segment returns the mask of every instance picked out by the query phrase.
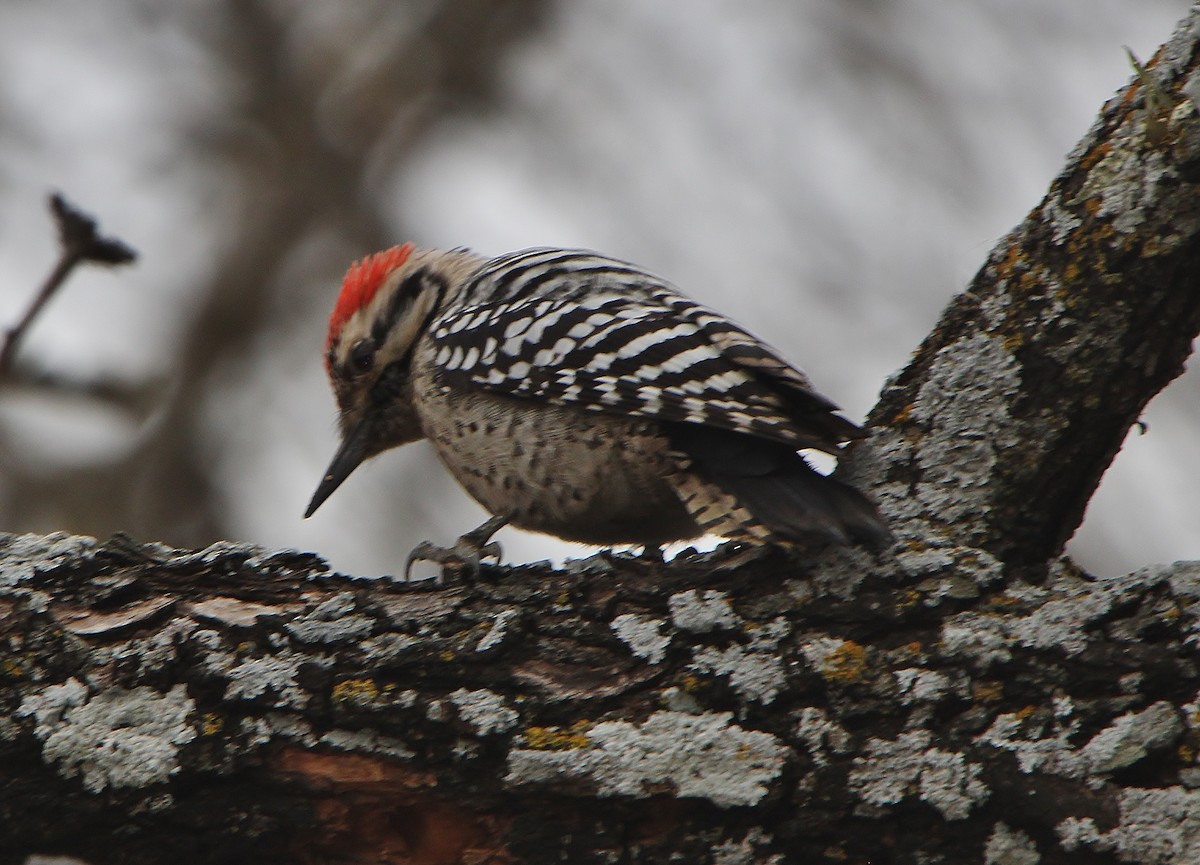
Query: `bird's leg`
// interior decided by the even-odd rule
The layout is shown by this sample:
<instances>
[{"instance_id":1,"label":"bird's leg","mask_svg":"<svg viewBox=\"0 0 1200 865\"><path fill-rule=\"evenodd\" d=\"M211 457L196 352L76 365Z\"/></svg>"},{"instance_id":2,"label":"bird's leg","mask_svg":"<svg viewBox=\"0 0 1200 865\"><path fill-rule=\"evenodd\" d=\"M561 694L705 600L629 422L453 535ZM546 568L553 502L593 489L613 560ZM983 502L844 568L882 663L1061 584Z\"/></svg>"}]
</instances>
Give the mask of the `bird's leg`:
<instances>
[{"instance_id":1,"label":"bird's leg","mask_svg":"<svg viewBox=\"0 0 1200 865\"><path fill-rule=\"evenodd\" d=\"M498 563L502 555L501 547L497 542L491 541L491 537L511 520L508 516L497 515L491 517L480 526L462 535L452 547L440 547L428 541L421 542L410 553L406 562L405 580L411 579L411 568L416 561L431 561L442 565L443 571L438 581L444 580L446 569L451 568L470 578L478 576L484 559L492 558Z\"/></svg>"}]
</instances>

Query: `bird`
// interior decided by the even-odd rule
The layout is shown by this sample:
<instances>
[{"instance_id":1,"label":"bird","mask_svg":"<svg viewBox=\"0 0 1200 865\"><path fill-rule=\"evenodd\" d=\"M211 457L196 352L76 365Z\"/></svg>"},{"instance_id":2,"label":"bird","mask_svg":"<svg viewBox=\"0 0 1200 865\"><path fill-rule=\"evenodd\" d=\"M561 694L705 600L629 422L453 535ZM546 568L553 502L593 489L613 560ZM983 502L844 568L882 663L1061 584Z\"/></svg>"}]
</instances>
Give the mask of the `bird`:
<instances>
[{"instance_id":1,"label":"bird","mask_svg":"<svg viewBox=\"0 0 1200 865\"><path fill-rule=\"evenodd\" d=\"M309 518L363 461L389 449L426 438L452 476L492 517L448 548L423 541L408 557L476 569L484 557L501 555L491 536L505 524L597 546L640 545L648 549L710 535L752 543L795 547L814 544L859 545L878 551L890 544L891 534L874 503L855 487L813 469L799 451L812 450L837 456L845 444L867 435L780 353L733 321L687 297L670 283L638 266L586 250L538 247L489 258L465 249L419 249L408 243L366 256L348 268L329 321L323 361L337 402L340 444L304 515Z\"/></svg>"}]
</instances>

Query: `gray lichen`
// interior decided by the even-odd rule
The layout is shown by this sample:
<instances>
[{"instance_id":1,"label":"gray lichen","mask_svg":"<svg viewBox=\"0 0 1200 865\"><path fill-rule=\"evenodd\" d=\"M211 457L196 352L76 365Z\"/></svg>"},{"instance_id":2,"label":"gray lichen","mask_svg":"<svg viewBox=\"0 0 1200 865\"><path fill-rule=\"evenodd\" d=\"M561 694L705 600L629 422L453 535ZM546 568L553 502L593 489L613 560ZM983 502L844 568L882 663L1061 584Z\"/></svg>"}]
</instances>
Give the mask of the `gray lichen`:
<instances>
[{"instance_id":1,"label":"gray lichen","mask_svg":"<svg viewBox=\"0 0 1200 865\"><path fill-rule=\"evenodd\" d=\"M404 742L396 738L382 734L373 729L351 730L336 729L327 732L320 737L319 743L350 752L376 754L387 757L405 760L413 759L415 754Z\"/></svg>"},{"instance_id":2,"label":"gray lichen","mask_svg":"<svg viewBox=\"0 0 1200 865\"><path fill-rule=\"evenodd\" d=\"M1010 658L1014 647L1060 651L1070 655L1079 655L1094 637L1094 625L1116 606L1162 579L1162 573L1150 568L1114 578L1084 578L1062 563L1057 563L1051 570L1049 579L1044 586L1015 582L1007 586L999 598L1000 607L1013 607L1017 612L1005 614L970 611L948 617L943 623L941 639L948 652L969 657L982 669Z\"/></svg>"},{"instance_id":3,"label":"gray lichen","mask_svg":"<svg viewBox=\"0 0 1200 865\"><path fill-rule=\"evenodd\" d=\"M674 594L669 599L669 607L673 624L679 629L699 634L737 626L740 620L729 602L725 593L712 590L697 590L693 589Z\"/></svg>"},{"instance_id":4,"label":"gray lichen","mask_svg":"<svg viewBox=\"0 0 1200 865\"><path fill-rule=\"evenodd\" d=\"M356 601L351 592L342 592L322 602L308 613L293 620L286 625L286 630L303 643L316 644L326 644L361 640L370 634L375 624L374 620L367 616L353 613Z\"/></svg>"},{"instance_id":5,"label":"gray lichen","mask_svg":"<svg viewBox=\"0 0 1200 865\"><path fill-rule=\"evenodd\" d=\"M940 583L924 584L920 587L928 602L938 600L942 597L968 598L977 596L980 590L1001 581L1004 574L1003 564L988 552L977 548L954 544L942 546L930 546L922 545L899 550L896 554L896 561L904 573L913 578L940 578Z\"/></svg>"},{"instance_id":6,"label":"gray lichen","mask_svg":"<svg viewBox=\"0 0 1200 865\"><path fill-rule=\"evenodd\" d=\"M995 464L1000 454L1011 448L1030 446L1019 441L1012 426L1010 396L1021 391L1020 367L1000 339L977 331L939 350L925 381L920 387L912 407L912 419L927 429L916 448L915 462L923 477L917 493L924 512L937 515L939 522L952 524L977 518L976 512L986 505Z\"/></svg>"},{"instance_id":7,"label":"gray lichen","mask_svg":"<svg viewBox=\"0 0 1200 865\"><path fill-rule=\"evenodd\" d=\"M700 647L693 650L692 669L700 672L727 676L731 686L745 702L758 702L764 705L771 703L786 683L786 671L777 649L778 645L790 633L791 627L784 617L778 618L748 630L749 642L745 644L733 644L724 648Z\"/></svg>"},{"instance_id":8,"label":"gray lichen","mask_svg":"<svg viewBox=\"0 0 1200 865\"><path fill-rule=\"evenodd\" d=\"M486 689L472 690L461 688L449 694L449 699L456 707L459 717L470 725L476 734L481 736L504 732L516 725L520 716L516 711L509 707L502 696Z\"/></svg>"},{"instance_id":9,"label":"gray lichen","mask_svg":"<svg viewBox=\"0 0 1200 865\"><path fill-rule=\"evenodd\" d=\"M1064 596L1055 598L1046 597L1029 616L1009 619L1006 628L1012 639L1021 645L1033 648L1057 648L1070 654L1077 654L1087 646L1088 637L1084 630L1090 623L1106 613L1120 594L1128 588L1128 579L1087 581L1073 580L1056 580L1055 588ZM1025 587L1028 592L1040 592L1032 587Z\"/></svg>"},{"instance_id":10,"label":"gray lichen","mask_svg":"<svg viewBox=\"0 0 1200 865\"><path fill-rule=\"evenodd\" d=\"M1081 750L1081 755L1091 773L1108 773L1134 764L1153 752L1174 744L1183 733L1184 726L1178 710L1169 703L1158 702L1140 712L1126 714L1118 718L1108 727L1096 734Z\"/></svg>"},{"instance_id":11,"label":"gray lichen","mask_svg":"<svg viewBox=\"0 0 1200 865\"><path fill-rule=\"evenodd\" d=\"M941 627L941 643L946 653L969 661L981 671L986 671L992 664L1005 661L1012 657L1008 637L1002 617L969 612L955 615L945 620Z\"/></svg>"},{"instance_id":12,"label":"gray lichen","mask_svg":"<svg viewBox=\"0 0 1200 865\"><path fill-rule=\"evenodd\" d=\"M240 724L240 735L246 746L253 749L279 739L307 747L314 746L318 740L310 724L295 714L283 712L268 712L260 716L246 719Z\"/></svg>"},{"instance_id":13,"label":"gray lichen","mask_svg":"<svg viewBox=\"0 0 1200 865\"><path fill-rule=\"evenodd\" d=\"M1135 114L1131 114L1123 124L1111 134L1112 147L1106 149L1103 157L1087 174L1086 181L1071 204L1077 205L1091 198L1099 199L1098 216L1112 216L1112 226L1122 234L1136 231L1146 218L1145 207L1158 198L1155 188L1168 173L1169 167L1162 153L1144 146L1145 126Z\"/></svg>"},{"instance_id":14,"label":"gray lichen","mask_svg":"<svg viewBox=\"0 0 1200 865\"><path fill-rule=\"evenodd\" d=\"M166 780L179 769L178 748L196 738L196 730L188 720L196 706L181 684L162 694L146 686L130 689L110 688L93 696L78 679L70 679L60 685L49 686L25 698L17 714L34 718L36 736L43 741L43 759L56 765L65 778L82 775L84 787L95 793L107 787L143 787Z\"/></svg>"},{"instance_id":15,"label":"gray lichen","mask_svg":"<svg viewBox=\"0 0 1200 865\"><path fill-rule=\"evenodd\" d=\"M830 756L848 753L851 739L849 734L841 725L830 719L824 710L814 707L807 707L800 710L797 715L795 734L806 746L816 766L824 766L830 764Z\"/></svg>"},{"instance_id":16,"label":"gray lichen","mask_svg":"<svg viewBox=\"0 0 1200 865\"><path fill-rule=\"evenodd\" d=\"M61 531L45 535L28 534L18 535L0 535L0 588L16 586L31 579L37 572L49 570L66 562L77 560L95 548L97 542L93 537L72 535Z\"/></svg>"},{"instance_id":17,"label":"gray lichen","mask_svg":"<svg viewBox=\"0 0 1200 865\"><path fill-rule=\"evenodd\" d=\"M899 691L901 701L907 704L918 703L936 703L952 688L952 681L947 675L937 671L918 668L907 668L894 671Z\"/></svg>"},{"instance_id":18,"label":"gray lichen","mask_svg":"<svg viewBox=\"0 0 1200 865\"><path fill-rule=\"evenodd\" d=\"M767 793L770 783L781 773L788 749L771 734L744 729L732 723L731 713L708 713L700 715L664 711L655 713L640 725L618 720L599 723L586 732L587 746L562 750L513 749L509 755L506 783L512 786L537 785L559 785L572 781L582 782L601 797L625 796L642 797L669 784L678 797L702 797L722 807L756 804Z\"/></svg>"},{"instance_id":19,"label":"gray lichen","mask_svg":"<svg viewBox=\"0 0 1200 865\"><path fill-rule=\"evenodd\" d=\"M1010 751L1015 755L1019 771L1029 774L1038 771L1070 778L1081 778L1086 772L1076 748L1071 744L1071 738L1078 729L1078 723L1065 724L1056 718L1052 730L1045 735L1029 736L1022 731L1024 718L1021 712L999 714L986 731L977 738L978 743Z\"/></svg>"},{"instance_id":20,"label":"gray lichen","mask_svg":"<svg viewBox=\"0 0 1200 865\"><path fill-rule=\"evenodd\" d=\"M255 700L267 695L276 707L300 709L307 704L309 696L297 680L301 659L297 657L291 658L267 656L258 658L252 658L221 664L217 658L215 667L228 678L226 697L230 699Z\"/></svg>"},{"instance_id":21,"label":"gray lichen","mask_svg":"<svg viewBox=\"0 0 1200 865\"><path fill-rule=\"evenodd\" d=\"M1122 861L1151 865L1177 865L1200 862L1200 791L1187 790L1181 787L1163 788L1126 788L1119 795L1120 817L1117 825L1108 831L1101 831L1092 818L1067 818L1058 825L1057 830L1063 848L1072 851L1085 847L1100 851L1114 851Z\"/></svg>"},{"instance_id":22,"label":"gray lichen","mask_svg":"<svg viewBox=\"0 0 1200 865\"><path fill-rule=\"evenodd\" d=\"M1013 752L1020 771L1027 773L1040 772L1083 781L1098 789L1105 781L1106 774L1134 764L1152 753L1173 745L1183 733L1183 722L1177 709L1165 702L1158 702L1140 712L1123 714L1079 748L1072 743L1080 725L1075 721L1066 722L1071 710L1057 708L1050 730L1040 729L1024 730L1026 720L1021 713L1000 714L976 741Z\"/></svg>"},{"instance_id":23,"label":"gray lichen","mask_svg":"<svg viewBox=\"0 0 1200 865\"><path fill-rule=\"evenodd\" d=\"M880 807L893 805L914 794L939 810L947 820L966 819L974 805L986 799L990 793L980 780L981 766L966 760L963 754L931 747L932 736L928 730L913 730L901 734L896 740L870 739L863 755L854 759L849 779L850 788L869 804Z\"/></svg>"},{"instance_id":24,"label":"gray lichen","mask_svg":"<svg viewBox=\"0 0 1200 865\"><path fill-rule=\"evenodd\" d=\"M629 613L619 615L612 620L610 626L614 633L627 645L635 656L643 658L653 664L661 663L671 642L671 635L662 633L665 622L661 619L639 614Z\"/></svg>"},{"instance_id":25,"label":"gray lichen","mask_svg":"<svg viewBox=\"0 0 1200 865\"><path fill-rule=\"evenodd\" d=\"M1034 841L1025 833L1009 826L1002 821L996 823L985 847L984 854L984 865L1039 865L1042 857Z\"/></svg>"},{"instance_id":26,"label":"gray lichen","mask_svg":"<svg viewBox=\"0 0 1200 865\"><path fill-rule=\"evenodd\" d=\"M475 648L475 652L485 652L502 644L508 634L510 622L519 616L519 611L514 608L510 608L502 611L496 616L487 632L479 641Z\"/></svg>"},{"instance_id":27,"label":"gray lichen","mask_svg":"<svg viewBox=\"0 0 1200 865\"><path fill-rule=\"evenodd\" d=\"M713 846L712 865L782 865L784 858L783 854L763 852L771 846L772 836L755 826L738 841L730 840Z\"/></svg>"},{"instance_id":28,"label":"gray lichen","mask_svg":"<svg viewBox=\"0 0 1200 865\"><path fill-rule=\"evenodd\" d=\"M728 676L730 684L744 701L756 701L765 705L771 703L786 683L786 674L781 660L771 652L735 644L722 649L707 647L697 649L693 655L692 668L700 672Z\"/></svg>"}]
</instances>

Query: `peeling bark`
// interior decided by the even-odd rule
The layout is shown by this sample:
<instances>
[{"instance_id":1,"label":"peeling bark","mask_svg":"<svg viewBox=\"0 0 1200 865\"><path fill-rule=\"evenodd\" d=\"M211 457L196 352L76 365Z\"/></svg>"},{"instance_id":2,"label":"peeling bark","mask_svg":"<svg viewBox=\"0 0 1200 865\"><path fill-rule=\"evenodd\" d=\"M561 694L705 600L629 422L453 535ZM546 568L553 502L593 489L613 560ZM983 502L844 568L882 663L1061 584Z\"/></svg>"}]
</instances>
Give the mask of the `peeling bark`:
<instances>
[{"instance_id":1,"label":"peeling bark","mask_svg":"<svg viewBox=\"0 0 1200 865\"><path fill-rule=\"evenodd\" d=\"M1001 244L883 397L851 470L872 483L902 542L885 558L835 549L795 558L775 549L732 548L661 562L606 554L556 570L540 566L489 569L475 584L406 584L333 575L315 555L223 544L193 553L116 538L4 536L0 551L0 865L34 852L76 853L96 862L595 863L1156 863L1200 862L1200 562L1148 568L1114 579L1094 579L1058 556L1103 471L1144 404L1179 371L1200 325L1199 115L1194 104L1200 13L1195 11L1147 69L1166 99L1149 100L1137 82L1111 100L1038 209Z\"/></svg>"}]
</instances>

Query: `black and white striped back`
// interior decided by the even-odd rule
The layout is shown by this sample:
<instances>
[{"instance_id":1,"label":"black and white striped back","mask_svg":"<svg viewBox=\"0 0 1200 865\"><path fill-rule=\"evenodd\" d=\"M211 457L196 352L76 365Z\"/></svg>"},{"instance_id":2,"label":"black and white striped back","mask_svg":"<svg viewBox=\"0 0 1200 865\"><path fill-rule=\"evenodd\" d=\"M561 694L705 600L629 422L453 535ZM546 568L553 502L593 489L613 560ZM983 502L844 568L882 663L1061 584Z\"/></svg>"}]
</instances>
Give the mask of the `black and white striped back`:
<instances>
[{"instance_id":1,"label":"black and white striped back","mask_svg":"<svg viewBox=\"0 0 1200 865\"><path fill-rule=\"evenodd\" d=\"M805 375L741 327L684 296L669 283L630 264L586 251L540 248L516 252L490 260L479 269L429 327L437 365L448 383L474 386L497 393L582 407L590 410L713 427L781 442L795 449L813 448L835 453L840 443L862 435L858 427L835 413L837 407L816 393Z\"/></svg>"}]
</instances>

